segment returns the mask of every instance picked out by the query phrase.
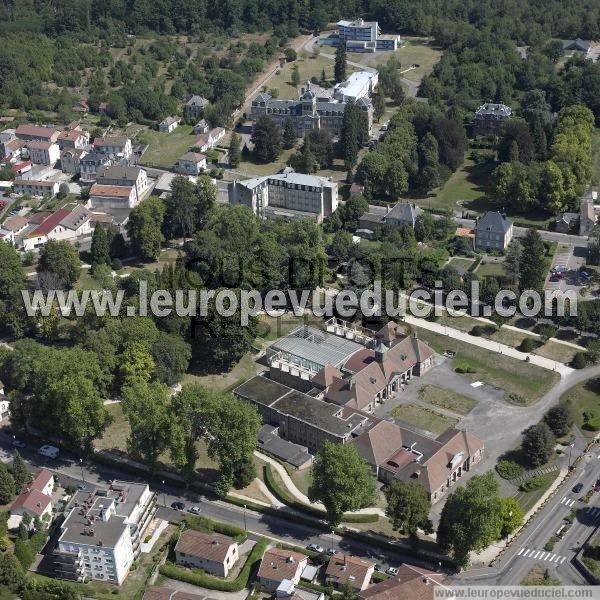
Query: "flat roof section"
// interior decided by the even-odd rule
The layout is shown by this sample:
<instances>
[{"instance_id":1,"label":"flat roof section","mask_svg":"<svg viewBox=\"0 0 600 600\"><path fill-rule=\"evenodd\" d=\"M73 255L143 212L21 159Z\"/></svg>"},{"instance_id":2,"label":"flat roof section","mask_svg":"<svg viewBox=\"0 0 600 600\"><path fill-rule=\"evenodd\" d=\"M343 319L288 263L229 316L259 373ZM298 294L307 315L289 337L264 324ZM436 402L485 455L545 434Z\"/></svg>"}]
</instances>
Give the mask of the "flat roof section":
<instances>
[{"instance_id":1,"label":"flat roof section","mask_svg":"<svg viewBox=\"0 0 600 600\"><path fill-rule=\"evenodd\" d=\"M289 392L290 388L265 377L257 375L239 386L234 391L235 394L241 397L266 406L270 406L276 401Z\"/></svg>"}]
</instances>

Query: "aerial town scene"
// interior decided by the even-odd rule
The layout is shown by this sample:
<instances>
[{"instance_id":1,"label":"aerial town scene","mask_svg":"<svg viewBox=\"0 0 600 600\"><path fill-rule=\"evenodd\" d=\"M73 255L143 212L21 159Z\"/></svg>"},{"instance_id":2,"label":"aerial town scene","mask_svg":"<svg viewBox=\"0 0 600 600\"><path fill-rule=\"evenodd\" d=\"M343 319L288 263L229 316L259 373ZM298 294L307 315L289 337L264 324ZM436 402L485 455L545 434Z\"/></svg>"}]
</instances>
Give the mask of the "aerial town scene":
<instances>
[{"instance_id":1,"label":"aerial town scene","mask_svg":"<svg viewBox=\"0 0 600 600\"><path fill-rule=\"evenodd\" d=\"M518 598L600 598L600 5L597 0L214 0L68 0L1 3L0 9L0 600L418 600L499 598L504 587Z\"/></svg>"}]
</instances>

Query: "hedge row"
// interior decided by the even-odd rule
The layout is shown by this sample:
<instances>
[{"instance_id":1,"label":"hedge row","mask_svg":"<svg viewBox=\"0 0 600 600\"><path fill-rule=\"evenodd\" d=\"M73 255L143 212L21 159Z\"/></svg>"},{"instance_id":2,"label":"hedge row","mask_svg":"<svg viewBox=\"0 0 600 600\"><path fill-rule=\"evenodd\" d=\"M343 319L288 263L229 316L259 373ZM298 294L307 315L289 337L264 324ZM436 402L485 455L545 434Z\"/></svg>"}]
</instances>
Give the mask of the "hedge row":
<instances>
[{"instance_id":1,"label":"hedge row","mask_svg":"<svg viewBox=\"0 0 600 600\"><path fill-rule=\"evenodd\" d=\"M226 592L237 592L246 588L253 568L261 559L267 547L267 540L261 537L258 542L254 545L242 569L238 575L234 580L224 580L211 576L199 571L192 571L188 569L180 567L168 562L160 567L160 574L170 578L185 582L190 584L209 589Z\"/></svg>"},{"instance_id":2,"label":"hedge row","mask_svg":"<svg viewBox=\"0 0 600 600\"><path fill-rule=\"evenodd\" d=\"M324 511L314 508L299 501L277 482L273 475L271 465L265 465L263 468L264 480L266 485L273 495L286 505L306 513L314 516L319 519L326 519L326 514ZM357 514L345 513L342 519L343 522L352 523L373 523L379 521L379 515L375 514Z\"/></svg>"},{"instance_id":3,"label":"hedge row","mask_svg":"<svg viewBox=\"0 0 600 600\"><path fill-rule=\"evenodd\" d=\"M194 515L188 515L184 518L187 528L207 533L215 532L235 539L240 544L244 542L247 538L247 534L245 530L236 526L212 520L207 517Z\"/></svg>"}]
</instances>

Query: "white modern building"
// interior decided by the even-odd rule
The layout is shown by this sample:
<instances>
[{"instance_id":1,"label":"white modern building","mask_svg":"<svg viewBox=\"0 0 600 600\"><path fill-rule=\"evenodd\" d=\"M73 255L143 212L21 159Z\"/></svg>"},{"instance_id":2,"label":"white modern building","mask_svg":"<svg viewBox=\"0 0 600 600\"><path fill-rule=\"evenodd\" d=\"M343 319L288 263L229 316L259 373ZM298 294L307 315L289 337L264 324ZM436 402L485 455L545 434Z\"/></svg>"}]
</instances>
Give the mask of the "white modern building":
<instances>
[{"instance_id":1,"label":"white modern building","mask_svg":"<svg viewBox=\"0 0 600 600\"><path fill-rule=\"evenodd\" d=\"M62 577L79 581L92 579L121 585L135 560L139 556L141 543L155 512L155 494L151 492L147 484L113 481L109 490L99 489L92 493L85 491L78 491L72 499L70 512L61 526L61 532L54 555L56 570Z\"/></svg>"},{"instance_id":2,"label":"white modern building","mask_svg":"<svg viewBox=\"0 0 600 600\"><path fill-rule=\"evenodd\" d=\"M26 145L30 156L31 162L34 164L40 164L50 166L54 166L60 158L60 149L57 143L55 143L39 140L33 140Z\"/></svg>"},{"instance_id":3,"label":"white modern building","mask_svg":"<svg viewBox=\"0 0 600 600\"><path fill-rule=\"evenodd\" d=\"M13 184L13 189L16 194L29 194L33 196L52 196L57 194L59 189L59 183L56 181L43 180L27 179L16 179Z\"/></svg>"},{"instance_id":4,"label":"white modern building","mask_svg":"<svg viewBox=\"0 0 600 600\"><path fill-rule=\"evenodd\" d=\"M348 51L359 52L395 51L401 38L397 35L382 35L377 21L368 22L362 19L358 19L354 21L341 20L337 24L340 43L345 43Z\"/></svg>"},{"instance_id":5,"label":"white modern building","mask_svg":"<svg viewBox=\"0 0 600 600\"><path fill-rule=\"evenodd\" d=\"M135 204L139 203L147 192L150 185L146 171L139 167L115 166L107 166L99 170L97 177L97 184L107 186L133 187L135 191Z\"/></svg>"},{"instance_id":6,"label":"white modern building","mask_svg":"<svg viewBox=\"0 0 600 600\"><path fill-rule=\"evenodd\" d=\"M159 131L166 133L170 133L175 130L178 126L180 122L180 117L169 116L159 123Z\"/></svg>"},{"instance_id":7,"label":"white modern building","mask_svg":"<svg viewBox=\"0 0 600 600\"><path fill-rule=\"evenodd\" d=\"M94 149L98 152L105 154L119 156L129 159L133 151L131 141L129 138L122 136L111 136L103 138L96 138L94 141Z\"/></svg>"},{"instance_id":8,"label":"white modern building","mask_svg":"<svg viewBox=\"0 0 600 600\"><path fill-rule=\"evenodd\" d=\"M260 177L248 180L232 182L229 186L229 203L234 204L243 204L247 206L260 218L275 218L291 220L306 219L314 219L319 223L338 208L338 192L337 183L328 178L292 172Z\"/></svg>"},{"instance_id":9,"label":"white modern building","mask_svg":"<svg viewBox=\"0 0 600 600\"><path fill-rule=\"evenodd\" d=\"M378 83L378 72L359 71L351 74L348 79L337 86L333 96L341 102L354 102L361 98L369 98L373 93Z\"/></svg>"}]
</instances>

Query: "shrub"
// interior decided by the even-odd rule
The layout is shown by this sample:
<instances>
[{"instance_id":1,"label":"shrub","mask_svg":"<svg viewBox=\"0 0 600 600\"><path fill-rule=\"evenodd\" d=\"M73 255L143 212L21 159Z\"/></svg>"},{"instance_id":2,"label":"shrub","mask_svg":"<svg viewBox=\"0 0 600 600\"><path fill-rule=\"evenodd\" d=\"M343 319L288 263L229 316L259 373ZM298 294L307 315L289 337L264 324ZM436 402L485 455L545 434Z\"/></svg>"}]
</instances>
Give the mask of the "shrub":
<instances>
[{"instance_id":1,"label":"shrub","mask_svg":"<svg viewBox=\"0 0 600 600\"><path fill-rule=\"evenodd\" d=\"M527 405L527 399L525 396L514 393L510 393L512 394L508 394L507 399L510 403L521 406L523 406Z\"/></svg>"},{"instance_id":2,"label":"shrub","mask_svg":"<svg viewBox=\"0 0 600 600\"><path fill-rule=\"evenodd\" d=\"M587 363L587 356L585 352L577 352L574 357L571 364L573 368L578 369L582 369L586 367Z\"/></svg>"},{"instance_id":3,"label":"shrub","mask_svg":"<svg viewBox=\"0 0 600 600\"><path fill-rule=\"evenodd\" d=\"M600 431L600 416L592 416L588 418L584 424L584 428L587 430L592 431Z\"/></svg>"},{"instance_id":4,"label":"shrub","mask_svg":"<svg viewBox=\"0 0 600 600\"><path fill-rule=\"evenodd\" d=\"M186 526L190 529L202 532L209 533L215 532L230 537L235 538L238 543L243 543L247 537L245 530L235 526L215 521L203 516L191 515L186 515L185 520Z\"/></svg>"},{"instance_id":5,"label":"shrub","mask_svg":"<svg viewBox=\"0 0 600 600\"><path fill-rule=\"evenodd\" d=\"M523 474L524 470L522 466L514 461L508 460L500 460L496 466L496 470L501 477L507 480L511 480L516 478Z\"/></svg>"},{"instance_id":6,"label":"shrub","mask_svg":"<svg viewBox=\"0 0 600 600\"><path fill-rule=\"evenodd\" d=\"M111 264L114 271L117 271L123 268L122 262L120 259L116 258L114 259L113 259Z\"/></svg>"},{"instance_id":7,"label":"shrub","mask_svg":"<svg viewBox=\"0 0 600 600\"><path fill-rule=\"evenodd\" d=\"M519 350L523 352L530 353L534 348L534 343L532 338L528 337L525 337L520 345Z\"/></svg>"},{"instance_id":8,"label":"shrub","mask_svg":"<svg viewBox=\"0 0 600 600\"><path fill-rule=\"evenodd\" d=\"M547 552L552 552L554 548L555 543L553 541L549 541L545 544L544 549Z\"/></svg>"},{"instance_id":9,"label":"shrub","mask_svg":"<svg viewBox=\"0 0 600 600\"><path fill-rule=\"evenodd\" d=\"M462 374L476 373L476 371L470 363L462 359L455 361L455 372Z\"/></svg>"},{"instance_id":10,"label":"shrub","mask_svg":"<svg viewBox=\"0 0 600 600\"><path fill-rule=\"evenodd\" d=\"M476 325L471 329L470 334L474 336L480 337L480 336L484 335L485 331L484 327L480 325Z\"/></svg>"},{"instance_id":11,"label":"shrub","mask_svg":"<svg viewBox=\"0 0 600 600\"><path fill-rule=\"evenodd\" d=\"M28 543L20 539L15 540L14 553L17 558L25 570L28 570L34 560L35 556L30 547Z\"/></svg>"},{"instance_id":12,"label":"shrub","mask_svg":"<svg viewBox=\"0 0 600 600\"><path fill-rule=\"evenodd\" d=\"M559 328L551 324L543 323L537 325L534 329L534 331L544 338L551 338L555 336Z\"/></svg>"}]
</instances>

